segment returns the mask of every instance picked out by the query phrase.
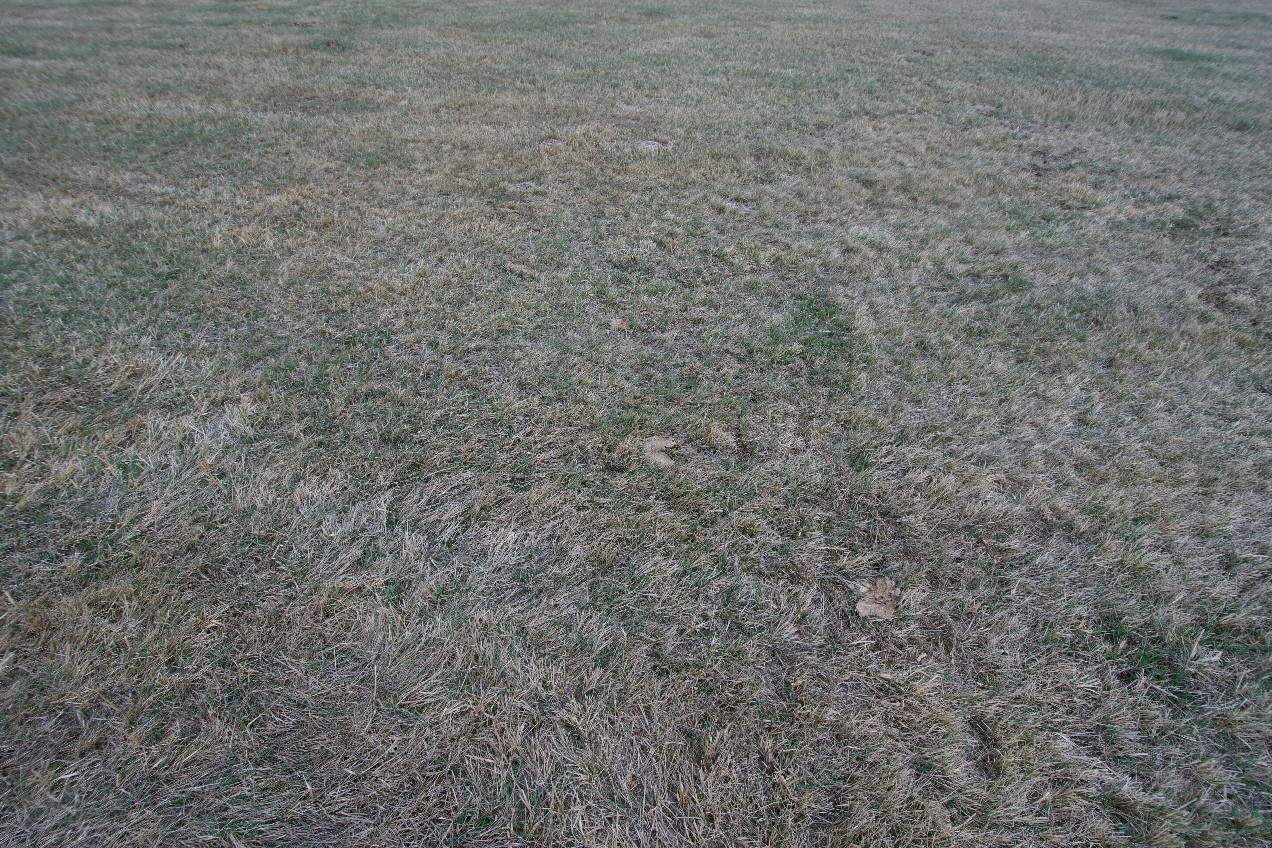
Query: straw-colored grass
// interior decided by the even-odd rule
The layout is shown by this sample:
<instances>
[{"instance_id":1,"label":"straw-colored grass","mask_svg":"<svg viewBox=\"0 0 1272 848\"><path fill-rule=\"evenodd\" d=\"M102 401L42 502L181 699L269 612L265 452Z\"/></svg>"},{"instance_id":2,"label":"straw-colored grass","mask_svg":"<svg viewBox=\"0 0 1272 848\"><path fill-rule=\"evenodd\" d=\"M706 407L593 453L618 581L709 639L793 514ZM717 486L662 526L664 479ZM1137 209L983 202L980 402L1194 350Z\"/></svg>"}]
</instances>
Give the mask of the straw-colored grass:
<instances>
[{"instance_id":1,"label":"straw-colored grass","mask_svg":"<svg viewBox=\"0 0 1272 848\"><path fill-rule=\"evenodd\" d=\"M1272 837L1272 16L1263 2L1028 2L552 2L0 0L0 842L7 845L892 846L1266 845ZM889 578L903 591L893 619L858 614L863 583ZM863 610L887 612L892 597L881 580Z\"/></svg>"}]
</instances>

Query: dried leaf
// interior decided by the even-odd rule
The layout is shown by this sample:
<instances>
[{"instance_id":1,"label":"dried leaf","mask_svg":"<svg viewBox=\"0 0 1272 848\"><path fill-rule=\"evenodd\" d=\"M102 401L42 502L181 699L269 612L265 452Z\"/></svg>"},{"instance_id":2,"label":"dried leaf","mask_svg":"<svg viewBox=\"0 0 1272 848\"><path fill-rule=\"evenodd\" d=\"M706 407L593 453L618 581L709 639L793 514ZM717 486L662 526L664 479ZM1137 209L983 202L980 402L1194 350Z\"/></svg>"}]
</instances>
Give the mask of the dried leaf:
<instances>
[{"instance_id":1,"label":"dried leaf","mask_svg":"<svg viewBox=\"0 0 1272 848\"><path fill-rule=\"evenodd\" d=\"M855 607L860 616L884 619L894 619L903 591L890 579L885 577L876 577L858 586L864 594Z\"/></svg>"},{"instance_id":2,"label":"dried leaf","mask_svg":"<svg viewBox=\"0 0 1272 848\"><path fill-rule=\"evenodd\" d=\"M643 445L645 459L658 467L671 467L675 462L668 456L667 451L677 446L676 440L663 436L656 436L646 439Z\"/></svg>"}]
</instances>

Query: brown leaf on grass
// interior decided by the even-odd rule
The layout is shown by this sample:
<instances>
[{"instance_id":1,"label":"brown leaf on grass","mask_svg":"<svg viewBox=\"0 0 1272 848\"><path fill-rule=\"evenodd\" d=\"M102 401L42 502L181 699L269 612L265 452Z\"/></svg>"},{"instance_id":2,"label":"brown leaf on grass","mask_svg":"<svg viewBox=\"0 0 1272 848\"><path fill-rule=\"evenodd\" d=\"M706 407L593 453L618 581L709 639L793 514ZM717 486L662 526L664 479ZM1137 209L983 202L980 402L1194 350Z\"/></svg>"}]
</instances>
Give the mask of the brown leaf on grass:
<instances>
[{"instance_id":1,"label":"brown leaf on grass","mask_svg":"<svg viewBox=\"0 0 1272 848\"><path fill-rule=\"evenodd\" d=\"M675 462L668 456L667 451L677 446L676 440L663 436L654 436L645 440L643 444L644 456L647 461L659 467L671 467Z\"/></svg>"},{"instance_id":2,"label":"brown leaf on grass","mask_svg":"<svg viewBox=\"0 0 1272 848\"><path fill-rule=\"evenodd\" d=\"M863 617L886 619L894 619L903 592L891 579L884 577L876 577L857 586L865 595L857 602L856 612Z\"/></svg>"}]
</instances>

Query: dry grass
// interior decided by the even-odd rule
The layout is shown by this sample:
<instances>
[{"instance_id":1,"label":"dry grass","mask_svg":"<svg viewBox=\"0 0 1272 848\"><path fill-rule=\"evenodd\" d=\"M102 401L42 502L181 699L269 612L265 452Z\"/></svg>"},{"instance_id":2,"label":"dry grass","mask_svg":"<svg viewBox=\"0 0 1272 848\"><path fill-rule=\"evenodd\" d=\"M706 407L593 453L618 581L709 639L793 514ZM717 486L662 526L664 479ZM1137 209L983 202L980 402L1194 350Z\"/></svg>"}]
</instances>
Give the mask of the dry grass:
<instances>
[{"instance_id":1,"label":"dry grass","mask_svg":"<svg viewBox=\"0 0 1272 848\"><path fill-rule=\"evenodd\" d=\"M8 845L1262 845L1272 838L1272 356L1272 15L1257 1L1183 2L711 3L157 2L0 1L0 487L0 841ZM905 589L894 620L860 617L857 585L879 575ZM675 441L657 465L644 456L653 436Z\"/></svg>"}]
</instances>

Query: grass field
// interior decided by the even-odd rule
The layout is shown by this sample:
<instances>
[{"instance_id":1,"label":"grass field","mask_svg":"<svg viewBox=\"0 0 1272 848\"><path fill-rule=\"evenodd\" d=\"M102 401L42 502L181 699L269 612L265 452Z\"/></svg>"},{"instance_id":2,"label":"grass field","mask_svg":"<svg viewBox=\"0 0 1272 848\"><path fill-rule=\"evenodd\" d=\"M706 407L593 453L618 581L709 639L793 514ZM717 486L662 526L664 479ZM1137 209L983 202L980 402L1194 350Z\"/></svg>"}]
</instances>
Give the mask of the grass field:
<instances>
[{"instance_id":1,"label":"grass field","mask_svg":"<svg viewBox=\"0 0 1272 848\"><path fill-rule=\"evenodd\" d=\"M5 845L446 846L1256 846L1272 841L1272 15L1265 2L1035 0L566 2L0 0L0 842ZM858 614L862 580L890 577L903 591L895 619ZM661 465L645 454L651 437L675 440Z\"/></svg>"}]
</instances>

